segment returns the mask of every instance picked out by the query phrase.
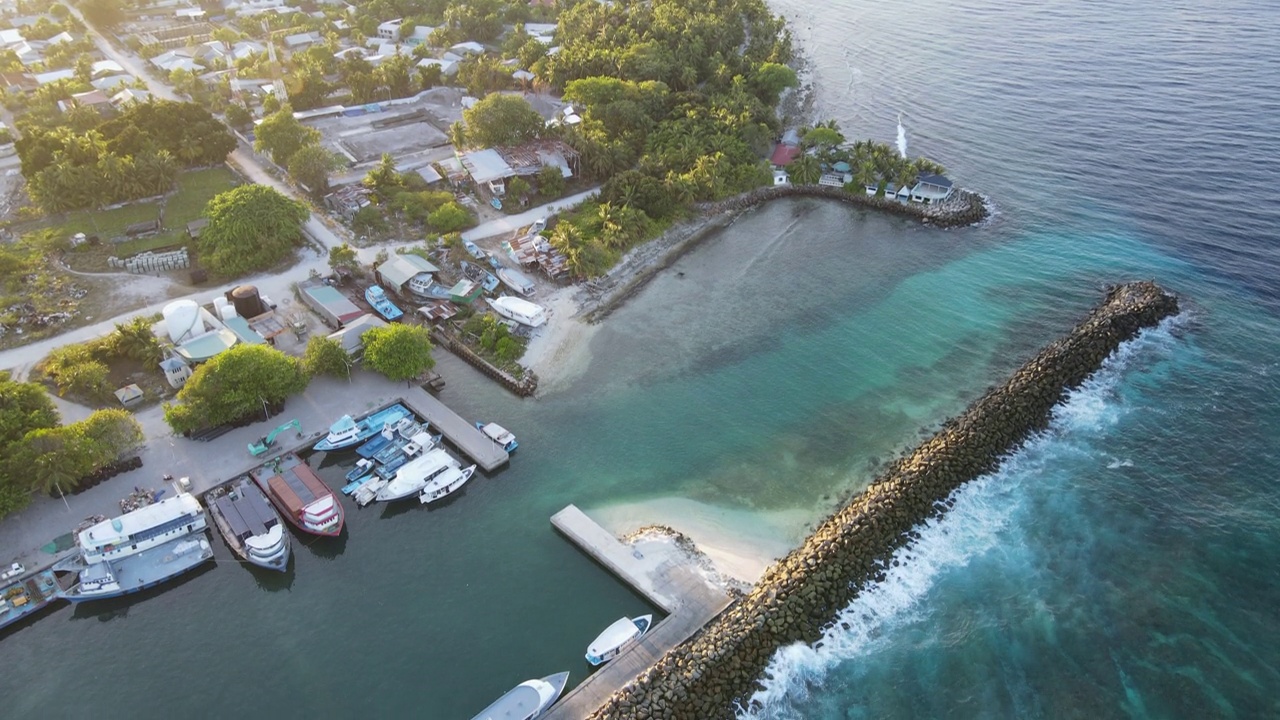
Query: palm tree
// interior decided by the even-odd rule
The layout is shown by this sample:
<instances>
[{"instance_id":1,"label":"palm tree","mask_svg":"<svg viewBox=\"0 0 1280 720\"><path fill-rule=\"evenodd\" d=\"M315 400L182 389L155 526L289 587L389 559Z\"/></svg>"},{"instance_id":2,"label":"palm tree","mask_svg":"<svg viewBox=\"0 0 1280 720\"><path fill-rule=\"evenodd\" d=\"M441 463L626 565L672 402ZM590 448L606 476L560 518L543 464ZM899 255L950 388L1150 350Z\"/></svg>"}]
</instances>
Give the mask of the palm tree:
<instances>
[{"instance_id":1,"label":"palm tree","mask_svg":"<svg viewBox=\"0 0 1280 720\"><path fill-rule=\"evenodd\" d=\"M788 172L793 183L797 185L807 185L816 184L821 176L821 167L817 158L806 153L800 156L788 166Z\"/></svg>"}]
</instances>

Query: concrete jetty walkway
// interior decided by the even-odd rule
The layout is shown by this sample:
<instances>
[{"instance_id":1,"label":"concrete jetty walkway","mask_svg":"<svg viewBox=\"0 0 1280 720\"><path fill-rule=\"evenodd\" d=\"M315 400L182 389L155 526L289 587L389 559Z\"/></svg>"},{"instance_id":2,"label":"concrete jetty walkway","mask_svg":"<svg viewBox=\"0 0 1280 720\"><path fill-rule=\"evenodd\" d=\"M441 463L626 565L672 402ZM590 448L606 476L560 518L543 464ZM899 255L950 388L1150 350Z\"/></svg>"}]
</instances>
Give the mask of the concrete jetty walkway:
<instances>
[{"instance_id":1,"label":"concrete jetty walkway","mask_svg":"<svg viewBox=\"0 0 1280 720\"><path fill-rule=\"evenodd\" d=\"M432 429L440 433L468 456L484 470L490 472L508 462L510 456L503 447L477 429L473 423L467 421L439 400L417 386L406 391L403 401L414 412L429 422Z\"/></svg>"},{"instance_id":2,"label":"concrete jetty walkway","mask_svg":"<svg viewBox=\"0 0 1280 720\"><path fill-rule=\"evenodd\" d=\"M559 701L544 717L550 720L580 720L600 706L615 692L631 682L666 653L694 635L734 601L728 593L712 584L687 562L674 557L649 557L627 546L573 505L569 505L551 517L552 525L587 555L601 564L665 612L667 616L639 641L594 673Z\"/></svg>"}]
</instances>

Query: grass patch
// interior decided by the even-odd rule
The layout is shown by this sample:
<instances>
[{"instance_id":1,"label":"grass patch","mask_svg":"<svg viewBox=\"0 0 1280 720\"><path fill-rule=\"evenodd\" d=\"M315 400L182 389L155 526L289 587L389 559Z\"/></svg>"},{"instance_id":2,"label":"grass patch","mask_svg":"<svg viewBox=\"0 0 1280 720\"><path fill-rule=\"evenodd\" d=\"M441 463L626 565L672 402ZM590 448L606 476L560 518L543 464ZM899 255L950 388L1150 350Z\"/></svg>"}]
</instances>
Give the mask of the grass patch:
<instances>
[{"instance_id":1,"label":"grass patch","mask_svg":"<svg viewBox=\"0 0 1280 720\"><path fill-rule=\"evenodd\" d=\"M66 256L67 263L75 269L86 272L100 272L109 270L105 260L110 256L125 257L149 250L170 246L187 245L186 224L198 218L212 197L235 186L237 178L228 168L218 167L182 173L178 179L178 192L162 201L136 204L101 212L83 211L70 214L65 220L49 225L60 237L69 237L78 232L99 236L103 241L99 246L82 246ZM163 205L164 229L157 235L111 243L112 238L122 237L128 225L158 219Z\"/></svg>"}]
</instances>

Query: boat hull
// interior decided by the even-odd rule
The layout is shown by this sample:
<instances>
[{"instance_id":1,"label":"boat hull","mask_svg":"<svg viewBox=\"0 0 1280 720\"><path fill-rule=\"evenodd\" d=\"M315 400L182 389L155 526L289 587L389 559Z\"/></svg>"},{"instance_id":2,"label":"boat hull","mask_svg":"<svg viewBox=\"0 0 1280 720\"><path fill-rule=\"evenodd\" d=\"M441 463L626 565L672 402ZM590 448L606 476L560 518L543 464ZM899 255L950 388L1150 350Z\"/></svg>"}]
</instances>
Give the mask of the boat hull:
<instances>
[{"instance_id":1,"label":"boat hull","mask_svg":"<svg viewBox=\"0 0 1280 720\"><path fill-rule=\"evenodd\" d=\"M173 562L168 571L148 576L135 583L112 590L99 593L81 594L72 590L59 595L74 604L96 600L110 599L143 591L161 584L192 570L213 559L212 547L203 536L200 540L202 546L200 552L183 558L184 562Z\"/></svg>"}]
</instances>

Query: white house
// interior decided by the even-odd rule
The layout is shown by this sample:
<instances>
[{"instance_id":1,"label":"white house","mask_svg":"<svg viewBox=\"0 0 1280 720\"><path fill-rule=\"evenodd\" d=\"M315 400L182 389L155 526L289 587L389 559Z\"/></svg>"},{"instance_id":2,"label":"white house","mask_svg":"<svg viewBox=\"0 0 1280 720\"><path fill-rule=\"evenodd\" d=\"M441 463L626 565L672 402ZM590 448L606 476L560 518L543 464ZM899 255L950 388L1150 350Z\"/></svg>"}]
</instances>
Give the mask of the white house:
<instances>
[{"instance_id":1,"label":"white house","mask_svg":"<svg viewBox=\"0 0 1280 720\"><path fill-rule=\"evenodd\" d=\"M74 38L68 32L64 31L46 40L47 46L73 42Z\"/></svg>"},{"instance_id":2,"label":"white house","mask_svg":"<svg viewBox=\"0 0 1280 720\"><path fill-rule=\"evenodd\" d=\"M39 85L46 85L60 80L71 79L75 78L75 71L72 69L65 69L36 74L35 73L34 78Z\"/></svg>"},{"instance_id":3,"label":"white house","mask_svg":"<svg viewBox=\"0 0 1280 720\"><path fill-rule=\"evenodd\" d=\"M433 66L437 66L441 68L442 75L451 77L457 74L458 70L458 66L457 62L434 58L424 58L417 63L417 67L422 68Z\"/></svg>"},{"instance_id":4,"label":"white house","mask_svg":"<svg viewBox=\"0 0 1280 720\"><path fill-rule=\"evenodd\" d=\"M298 50L315 43L320 40L319 33L315 31L285 36L283 40L286 47L291 50Z\"/></svg>"},{"instance_id":5,"label":"white house","mask_svg":"<svg viewBox=\"0 0 1280 720\"><path fill-rule=\"evenodd\" d=\"M0 46L6 47L19 44L26 41L20 30L15 28L9 28L0 30Z\"/></svg>"},{"instance_id":6,"label":"white house","mask_svg":"<svg viewBox=\"0 0 1280 720\"><path fill-rule=\"evenodd\" d=\"M128 84L134 81L133 76L124 74L117 74L95 79L90 82L91 86L99 90L106 91L112 90L123 84Z\"/></svg>"},{"instance_id":7,"label":"white house","mask_svg":"<svg viewBox=\"0 0 1280 720\"><path fill-rule=\"evenodd\" d=\"M436 29L430 26L420 26L415 26L411 35L406 39L406 43L412 46L423 44L427 42L431 33Z\"/></svg>"},{"instance_id":8,"label":"white house","mask_svg":"<svg viewBox=\"0 0 1280 720\"><path fill-rule=\"evenodd\" d=\"M230 52L233 60L237 60L266 52L265 46L255 41L247 40L241 40L233 45Z\"/></svg>"},{"instance_id":9,"label":"white house","mask_svg":"<svg viewBox=\"0 0 1280 720\"><path fill-rule=\"evenodd\" d=\"M450 47L450 51L459 56L476 55L485 53L485 47L480 43L473 41L466 41L454 45Z\"/></svg>"},{"instance_id":10,"label":"white house","mask_svg":"<svg viewBox=\"0 0 1280 720\"><path fill-rule=\"evenodd\" d=\"M954 190L953 183L944 176L936 174L923 174L917 177L917 183L910 193L911 200L916 202L931 203L939 202L949 197Z\"/></svg>"},{"instance_id":11,"label":"white house","mask_svg":"<svg viewBox=\"0 0 1280 720\"><path fill-rule=\"evenodd\" d=\"M399 42L401 35L401 26L403 22L403 18L391 20L382 23L378 26L377 31L378 37L393 42Z\"/></svg>"},{"instance_id":12,"label":"white house","mask_svg":"<svg viewBox=\"0 0 1280 720\"><path fill-rule=\"evenodd\" d=\"M151 97L151 93L146 90L134 88L125 88L111 97L112 104L117 108L121 108L130 103L143 103L148 101Z\"/></svg>"},{"instance_id":13,"label":"white house","mask_svg":"<svg viewBox=\"0 0 1280 720\"><path fill-rule=\"evenodd\" d=\"M124 68L118 63L112 60L102 60L93 63L92 68L92 77L99 77L107 75L124 74Z\"/></svg>"}]
</instances>

